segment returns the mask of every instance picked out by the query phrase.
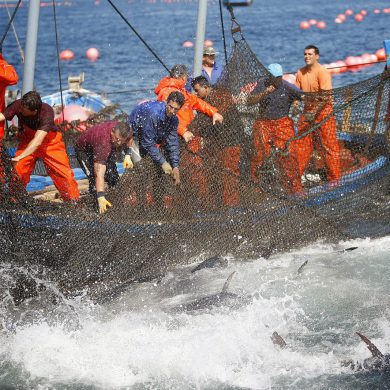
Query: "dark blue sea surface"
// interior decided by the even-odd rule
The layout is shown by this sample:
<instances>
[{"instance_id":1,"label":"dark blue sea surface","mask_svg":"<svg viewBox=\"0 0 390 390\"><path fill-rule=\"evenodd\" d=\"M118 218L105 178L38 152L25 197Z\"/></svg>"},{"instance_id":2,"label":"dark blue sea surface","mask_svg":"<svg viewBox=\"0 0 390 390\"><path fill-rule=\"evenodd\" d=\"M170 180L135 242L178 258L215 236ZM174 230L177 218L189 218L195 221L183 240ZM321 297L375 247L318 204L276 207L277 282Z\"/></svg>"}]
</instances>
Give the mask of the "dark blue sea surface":
<instances>
[{"instance_id":1,"label":"dark blue sea surface","mask_svg":"<svg viewBox=\"0 0 390 390\"><path fill-rule=\"evenodd\" d=\"M254 0L253 5L248 7L235 8L235 15L242 28L244 36L262 63L280 62L286 72L294 72L303 65L303 48L308 44L316 44L321 50L321 62L328 63L354 55L376 52L390 36L389 30L390 14L386 13L374 14L372 10L390 7L390 1L342 1L314 2L310 0ZM141 99L155 97L153 91L159 80L168 73L114 10L108 1L101 0L97 6L94 0L73 0L68 7L62 0L56 8L60 50L71 49L76 54L72 61L61 61L62 82L66 88L68 74L76 75L83 71L86 75L85 88L98 92L107 92L112 102L120 103L127 112ZM132 25L168 68L177 63L184 63L192 68L194 48L182 48L183 41L193 41L196 33L197 1L129 0L114 0L115 4ZM40 9L39 41L36 64L35 77L36 88L44 95L59 91L59 81L56 54L53 6L47 6ZM218 62L225 62L219 2L209 1L206 38L212 40L219 53ZM384 64L377 64L354 73L350 72L334 76L334 86L354 83L383 71ZM11 29L4 44L4 56L15 65L22 77L22 65L13 34ZM24 5L19 11L15 19L15 28L24 49L28 4L23 0ZM369 14L359 24L350 16L344 24L336 24L334 20L337 14L345 12L349 7L356 13L365 8ZM223 6L223 15L228 56L233 43L230 32L231 20L228 11ZM320 29L313 27L305 31L299 28L300 21L309 19L324 20L328 28ZM85 53L89 47L99 48L100 59L93 63L86 58ZM0 10L0 33L9 19L5 8Z\"/></svg>"}]
</instances>

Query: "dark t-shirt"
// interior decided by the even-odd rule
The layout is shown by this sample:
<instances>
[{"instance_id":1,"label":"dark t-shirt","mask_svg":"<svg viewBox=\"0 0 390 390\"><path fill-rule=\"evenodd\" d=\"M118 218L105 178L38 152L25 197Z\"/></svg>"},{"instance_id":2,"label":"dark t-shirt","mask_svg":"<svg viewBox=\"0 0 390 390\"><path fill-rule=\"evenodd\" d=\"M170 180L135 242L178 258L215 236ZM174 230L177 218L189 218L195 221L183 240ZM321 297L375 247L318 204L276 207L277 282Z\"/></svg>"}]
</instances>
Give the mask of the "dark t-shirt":
<instances>
[{"instance_id":1,"label":"dark t-shirt","mask_svg":"<svg viewBox=\"0 0 390 390\"><path fill-rule=\"evenodd\" d=\"M111 141L111 133L113 129L118 123L117 121L106 121L108 122L101 123L91 127L82 133L77 140L75 145L77 149L93 155L94 161L105 164L114 148L114 147Z\"/></svg>"},{"instance_id":2,"label":"dark t-shirt","mask_svg":"<svg viewBox=\"0 0 390 390\"><path fill-rule=\"evenodd\" d=\"M276 90L270 93L264 97L260 103L262 110L262 114L259 119L268 120L273 120L281 118L288 116L290 107L292 103L296 100L301 100L301 90L294 85L284 80L283 79ZM263 91L265 87L261 88L257 87L252 93L256 94Z\"/></svg>"},{"instance_id":3,"label":"dark t-shirt","mask_svg":"<svg viewBox=\"0 0 390 390\"><path fill-rule=\"evenodd\" d=\"M37 114L31 117L27 117L22 114L21 107L21 99L17 99L5 108L4 115L7 120L12 120L15 115L16 115L18 119L18 123L19 131L23 132L24 128L27 127L33 131L42 130L47 132L52 131L58 131L54 123L54 112L51 106L43 102L41 108L37 113Z\"/></svg>"}]
</instances>

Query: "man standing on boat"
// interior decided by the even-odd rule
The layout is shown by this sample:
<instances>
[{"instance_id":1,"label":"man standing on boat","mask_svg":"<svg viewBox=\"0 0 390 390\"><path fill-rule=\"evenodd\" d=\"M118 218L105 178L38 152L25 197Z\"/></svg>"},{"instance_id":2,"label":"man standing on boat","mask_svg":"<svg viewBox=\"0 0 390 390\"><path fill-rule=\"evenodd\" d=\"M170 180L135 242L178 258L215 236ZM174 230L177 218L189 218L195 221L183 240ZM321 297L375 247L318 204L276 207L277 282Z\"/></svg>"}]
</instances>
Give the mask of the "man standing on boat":
<instances>
[{"instance_id":1,"label":"man standing on boat","mask_svg":"<svg viewBox=\"0 0 390 390\"><path fill-rule=\"evenodd\" d=\"M77 201L79 198L79 191L69 161L62 135L57 129L54 123L54 112L51 106L45 103L42 103L40 95L35 91L30 91L21 98L10 104L0 116L0 121L8 120L12 120L15 115L18 119L18 136L19 142L15 157L11 160L16 163L14 167L22 182L26 186L30 180L31 173L33 172L37 159L41 158L48 173L64 201Z\"/></svg>"},{"instance_id":2,"label":"man standing on boat","mask_svg":"<svg viewBox=\"0 0 390 390\"><path fill-rule=\"evenodd\" d=\"M328 181L337 182L340 178L341 174L340 161L340 149L336 132L336 122L333 113L333 106L331 93L329 92L332 88L331 74L328 69L318 63L320 55L318 47L309 44L304 50L304 60L306 65L297 72L296 82L296 86L304 92L316 93L314 96L306 95L305 100L304 111L300 118L298 125L299 131L299 135L309 130L315 124L324 121L322 125L313 132L295 141L300 175L304 173L309 163L317 138L325 152L325 159L327 170L327 177Z\"/></svg>"},{"instance_id":3,"label":"man standing on boat","mask_svg":"<svg viewBox=\"0 0 390 390\"><path fill-rule=\"evenodd\" d=\"M216 55L218 54L213 47L205 47L203 51L202 66L202 75L206 78L210 85L216 84L222 73L223 69L216 61Z\"/></svg>"},{"instance_id":4,"label":"man standing on boat","mask_svg":"<svg viewBox=\"0 0 390 390\"><path fill-rule=\"evenodd\" d=\"M120 147L132 144L132 131L128 124L116 121L107 121L91 127L84 131L78 138L75 144L76 157L81 167L89 180L89 190L90 194L96 194L99 214L106 212L108 207L112 207L112 204L106 199L105 188L105 182L111 188L117 184L119 177L116 165L116 153ZM133 167L130 157L127 162L129 168Z\"/></svg>"},{"instance_id":5,"label":"man standing on boat","mask_svg":"<svg viewBox=\"0 0 390 390\"><path fill-rule=\"evenodd\" d=\"M5 95L6 87L17 84L18 80L18 76L16 70L12 65L8 64L6 60L3 58L1 45L0 48L0 113L4 112L5 106ZM5 125L4 121L0 121L0 143L4 137L4 125Z\"/></svg>"},{"instance_id":6,"label":"man standing on boat","mask_svg":"<svg viewBox=\"0 0 390 390\"><path fill-rule=\"evenodd\" d=\"M275 63L269 65L267 69L273 77L267 79L264 86L259 90L255 88L252 94L245 100L248 105L260 104L260 118L253 124L252 138L253 142L254 152L251 162L251 175L253 182L259 183L259 168L270 158L272 147L277 151L277 165L281 181L285 189L291 193L296 193L302 191L301 178L298 169L298 165L296 160L295 141L292 141L289 145L288 150L285 150L289 140L295 136L294 129L294 122L289 116L290 107L297 101L301 100L301 91L294 85L282 79L283 73L282 65Z\"/></svg>"}]
</instances>

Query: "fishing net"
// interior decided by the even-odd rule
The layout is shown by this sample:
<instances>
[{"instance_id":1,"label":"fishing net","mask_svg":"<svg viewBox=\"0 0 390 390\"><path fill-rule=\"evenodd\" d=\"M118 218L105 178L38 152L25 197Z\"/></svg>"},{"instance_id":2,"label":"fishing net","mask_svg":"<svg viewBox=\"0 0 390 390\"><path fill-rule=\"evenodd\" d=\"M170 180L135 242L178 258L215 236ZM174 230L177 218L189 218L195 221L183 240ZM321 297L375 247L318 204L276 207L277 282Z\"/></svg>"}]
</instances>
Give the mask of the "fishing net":
<instances>
[{"instance_id":1,"label":"fishing net","mask_svg":"<svg viewBox=\"0 0 390 390\"><path fill-rule=\"evenodd\" d=\"M109 190L106 197L114 205L106 214L98 215L93 197L86 194L78 205L50 202L34 198L26 193L15 174L6 150L2 152L1 167L0 221L1 259L10 264L33 266L59 285L63 292L73 294L88 288L90 293L98 297L111 294L129 283L160 277L172 266L193 261L195 256L233 255L240 259L264 257L321 240L336 242L349 238L387 235L390 229L389 182L389 71L360 83L320 93L301 93L287 85L281 86L281 80L272 76L251 51L244 39L235 44L227 66L208 99L224 116L223 124L212 125L211 118L199 113L191 125L195 140L181 146L181 184L175 188L171 177L164 175L148 157L144 158L131 170L125 171L117 185ZM281 94L275 99L263 98L254 103L253 97L271 90ZM287 98L292 104L280 106L280 101Z\"/></svg>"}]
</instances>

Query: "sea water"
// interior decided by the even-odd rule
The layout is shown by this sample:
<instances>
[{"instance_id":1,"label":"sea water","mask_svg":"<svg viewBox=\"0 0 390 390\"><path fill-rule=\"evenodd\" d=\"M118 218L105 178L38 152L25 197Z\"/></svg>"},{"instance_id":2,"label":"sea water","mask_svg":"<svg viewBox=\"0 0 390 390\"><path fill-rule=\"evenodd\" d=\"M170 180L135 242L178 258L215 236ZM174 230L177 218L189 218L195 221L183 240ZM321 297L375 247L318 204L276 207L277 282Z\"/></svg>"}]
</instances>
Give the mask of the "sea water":
<instances>
[{"instance_id":1,"label":"sea water","mask_svg":"<svg viewBox=\"0 0 390 390\"><path fill-rule=\"evenodd\" d=\"M230 257L228 269L206 269L192 274L191 269L207 255L200 253L198 258L182 260L194 263L171 270L163 279L131 286L113 301L92 303L86 295L71 299L63 297L54 284L40 279L46 286L46 292L15 307L6 286L10 277L10 265L3 258L0 270L0 310L2 330L0 334L0 389L305 389L390 389L390 377L379 373L356 373L340 364L344 359L363 360L371 355L355 333L359 331L367 335L384 354L390 352L389 299L390 268L389 261L390 238L376 239L358 240L340 243L334 246L315 243L300 250L245 262ZM267 2L255 0L251 7L236 9L235 13L247 41L263 63L280 62L286 72L293 72L303 64L303 47L312 42L321 48L321 62L330 62L366 52L372 53L382 46L383 39L388 39L389 14L373 15L372 9L390 7L390 3L383 1L333 1L314 3L310 0ZM85 88L109 93L109 97L128 111L141 99L154 98L153 89L167 72L105 1L79 0L57 7L60 49L70 48L76 53L73 61L60 63L63 85L68 75L86 72ZM197 2L134 1L115 1L132 24L169 68L175 63L192 64L193 50L181 48L184 40L194 40L197 8ZM42 95L59 91L54 32L53 10L51 6L41 8L35 83ZM220 291L226 279L235 270L229 292L252 298L249 304L233 309L226 307L211 307L196 313L179 312L176 307ZM209 2L206 38L214 40L214 47L219 51L218 62L225 62L218 2ZM335 86L356 82L381 72L384 64L378 64L355 73L338 74L332 79ZM360 24L350 18L344 25L333 24L334 17L348 8L357 12L364 8L370 13ZM4 45L4 56L16 66L21 76L22 70L14 38L10 32ZM299 21L313 18L328 22L327 30L299 30ZM15 26L24 47L27 7L22 7L15 18ZM100 52L100 59L92 64L85 58L85 50L96 46ZM275 330L285 339L288 348L275 347L270 338ZM224 9L227 49L231 50L230 22ZM8 17L5 9L0 9L0 26L4 27ZM338 251L352 246L359 248L350 252ZM307 260L307 264L299 275L296 270Z\"/></svg>"},{"instance_id":2,"label":"sea water","mask_svg":"<svg viewBox=\"0 0 390 390\"><path fill-rule=\"evenodd\" d=\"M124 388L147 389L344 389L388 388L390 377L385 374L370 372L357 373L341 365L342 361L350 359L361 362L371 354L355 332L359 331L368 336L383 353L390 352L390 318L389 307L390 297L389 238L373 240L355 240L332 246L319 243L291 252L245 262L228 257L229 265L223 269L206 269L191 273L195 263L173 269L161 280L133 285L115 300L93 305L86 296L73 300L59 299L54 306L43 298L24 303L12 313L15 325L0 332L0 388L111 389ZM184 312L177 309L183 304L220 292L227 276L236 270L228 292L253 297L247 304L236 308L210 306L198 311ZM284 350L272 344L271 335L276 330L288 344ZM359 247L350 253L339 251L352 246ZM30 313L25 318L17 310ZM307 260L301 273L296 271Z\"/></svg>"}]
</instances>

